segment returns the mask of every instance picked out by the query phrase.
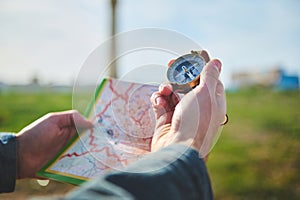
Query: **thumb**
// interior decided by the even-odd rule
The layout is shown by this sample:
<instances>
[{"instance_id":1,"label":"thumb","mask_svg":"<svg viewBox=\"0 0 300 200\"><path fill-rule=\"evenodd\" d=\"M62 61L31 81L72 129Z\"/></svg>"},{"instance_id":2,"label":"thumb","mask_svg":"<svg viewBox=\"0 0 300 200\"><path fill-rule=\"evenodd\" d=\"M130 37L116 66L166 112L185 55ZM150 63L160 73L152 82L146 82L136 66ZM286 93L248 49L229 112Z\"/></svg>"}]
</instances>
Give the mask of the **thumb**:
<instances>
[{"instance_id":1,"label":"thumb","mask_svg":"<svg viewBox=\"0 0 300 200\"><path fill-rule=\"evenodd\" d=\"M206 64L201 73L200 80L200 86L202 86L206 85L211 93L211 94L215 94L217 85L219 81L219 77L222 65L220 61L216 59L214 59L212 60Z\"/></svg>"},{"instance_id":2,"label":"thumb","mask_svg":"<svg viewBox=\"0 0 300 200\"><path fill-rule=\"evenodd\" d=\"M92 122L88 120L84 117L77 111L75 111L72 117L73 117L74 123L77 128L82 129L86 129L93 128L93 126L94 126Z\"/></svg>"},{"instance_id":3,"label":"thumb","mask_svg":"<svg viewBox=\"0 0 300 200\"><path fill-rule=\"evenodd\" d=\"M83 117L78 111L74 110L68 110L70 111L66 111L53 113L52 112L53 120L55 120L59 127L66 127L75 126L78 128L92 128L93 126L92 122L91 122Z\"/></svg>"},{"instance_id":4,"label":"thumb","mask_svg":"<svg viewBox=\"0 0 300 200\"><path fill-rule=\"evenodd\" d=\"M167 109L168 103L165 95L164 97L160 92L154 92L151 97L150 100L155 114L156 120L160 118L161 116L167 112Z\"/></svg>"}]
</instances>

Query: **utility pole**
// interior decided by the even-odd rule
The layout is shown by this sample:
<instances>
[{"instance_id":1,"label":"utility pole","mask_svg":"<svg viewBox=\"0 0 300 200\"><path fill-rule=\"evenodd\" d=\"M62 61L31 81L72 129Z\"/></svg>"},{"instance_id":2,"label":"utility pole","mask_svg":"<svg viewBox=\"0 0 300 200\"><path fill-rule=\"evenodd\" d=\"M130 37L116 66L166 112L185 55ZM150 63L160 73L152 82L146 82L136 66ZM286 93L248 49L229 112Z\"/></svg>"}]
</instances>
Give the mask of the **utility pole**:
<instances>
[{"instance_id":1,"label":"utility pole","mask_svg":"<svg viewBox=\"0 0 300 200\"><path fill-rule=\"evenodd\" d=\"M113 78L117 78L117 64L115 58L116 60L116 42L114 37L116 33L116 12L117 0L111 0L111 37L112 37L111 41L110 58L111 63L110 65L109 72L109 76Z\"/></svg>"}]
</instances>

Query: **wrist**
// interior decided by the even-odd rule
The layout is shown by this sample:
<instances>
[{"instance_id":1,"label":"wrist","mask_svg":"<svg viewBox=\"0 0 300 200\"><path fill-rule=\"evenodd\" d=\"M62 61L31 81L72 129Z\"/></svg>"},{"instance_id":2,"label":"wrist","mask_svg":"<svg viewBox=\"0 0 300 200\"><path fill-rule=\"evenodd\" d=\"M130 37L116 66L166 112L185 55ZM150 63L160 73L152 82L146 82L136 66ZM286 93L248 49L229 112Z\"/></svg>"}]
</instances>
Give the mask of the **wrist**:
<instances>
[{"instance_id":1,"label":"wrist","mask_svg":"<svg viewBox=\"0 0 300 200\"><path fill-rule=\"evenodd\" d=\"M180 140L174 139L176 140L172 143L174 144L178 144L186 146L192 149L193 149L199 153L199 149L197 145L195 145L195 143L193 139L191 138L188 139L179 141Z\"/></svg>"},{"instance_id":2,"label":"wrist","mask_svg":"<svg viewBox=\"0 0 300 200\"><path fill-rule=\"evenodd\" d=\"M201 137L200 139L198 134L192 136L192 135L185 133L184 133L179 130L177 130L171 129L170 132L172 136L173 134L173 138L174 139L170 140L169 144L180 144L188 147L198 152L199 156L199 157L204 158L205 156L201 148L203 144L202 138Z\"/></svg>"},{"instance_id":3,"label":"wrist","mask_svg":"<svg viewBox=\"0 0 300 200\"><path fill-rule=\"evenodd\" d=\"M206 163L207 161L209 156L208 154L202 155L204 154L200 152L200 147L197 145L195 143L193 139L189 139L185 141L180 141L172 143L175 144L182 145L194 150L195 151L198 153L199 157L203 159Z\"/></svg>"},{"instance_id":4,"label":"wrist","mask_svg":"<svg viewBox=\"0 0 300 200\"><path fill-rule=\"evenodd\" d=\"M23 140L26 140L26 136L25 139L23 134L17 134L17 138L16 136L18 146L17 151L17 179L30 178L31 178L26 169L30 169L34 167L30 165L34 162L26 162L30 160L30 156L27 155L27 152L28 148L26 144L27 142Z\"/></svg>"}]
</instances>

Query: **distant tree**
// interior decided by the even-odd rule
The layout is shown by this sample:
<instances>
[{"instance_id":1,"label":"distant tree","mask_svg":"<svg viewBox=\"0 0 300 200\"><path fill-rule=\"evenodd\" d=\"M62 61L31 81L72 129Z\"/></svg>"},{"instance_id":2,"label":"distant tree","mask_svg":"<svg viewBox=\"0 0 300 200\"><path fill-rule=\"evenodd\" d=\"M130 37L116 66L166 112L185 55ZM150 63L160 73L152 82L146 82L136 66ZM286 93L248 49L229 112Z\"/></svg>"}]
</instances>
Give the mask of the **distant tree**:
<instances>
[{"instance_id":1,"label":"distant tree","mask_svg":"<svg viewBox=\"0 0 300 200\"><path fill-rule=\"evenodd\" d=\"M34 74L31 79L30 82L31 85L39 85L40 83L39 79L37 74Z\"/></svg>"}]
</instances>

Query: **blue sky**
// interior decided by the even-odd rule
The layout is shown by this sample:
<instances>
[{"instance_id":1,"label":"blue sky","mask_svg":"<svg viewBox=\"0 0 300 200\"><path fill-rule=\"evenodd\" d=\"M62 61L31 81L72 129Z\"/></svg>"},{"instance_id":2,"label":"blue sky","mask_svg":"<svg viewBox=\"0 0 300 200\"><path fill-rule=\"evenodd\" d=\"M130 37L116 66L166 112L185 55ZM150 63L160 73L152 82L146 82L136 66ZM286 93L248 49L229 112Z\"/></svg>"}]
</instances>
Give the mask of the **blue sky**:
<instances>
[{"instance_id":1,"label":"blue sky","mask_svg":"<svg viewBox=\"0 0 300 200\"><path fill-rule=\"evenodd\" d=\"M137 28L154 27L173 30L187 36L209 51L212 57L221 58L224 67L222 77L225 84L230 85L230 76L233 72L242 71L268 71L276 65L283 65L288 72L300 74L300 63L298 59L300 55L300 0L264 0L260 1L216 0L207 1L197 0L123 0L118 3L117 13L118 23L117 32L129 31ZM72 84L84 61L93 50L109 38L110 0L45 0L41 1L35 0L0 0L0 81L11 83L27 83L34 75L38 76L43 83Z\"/></svg>"}]
</instances>

